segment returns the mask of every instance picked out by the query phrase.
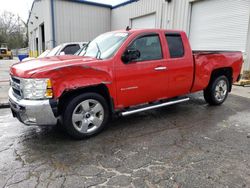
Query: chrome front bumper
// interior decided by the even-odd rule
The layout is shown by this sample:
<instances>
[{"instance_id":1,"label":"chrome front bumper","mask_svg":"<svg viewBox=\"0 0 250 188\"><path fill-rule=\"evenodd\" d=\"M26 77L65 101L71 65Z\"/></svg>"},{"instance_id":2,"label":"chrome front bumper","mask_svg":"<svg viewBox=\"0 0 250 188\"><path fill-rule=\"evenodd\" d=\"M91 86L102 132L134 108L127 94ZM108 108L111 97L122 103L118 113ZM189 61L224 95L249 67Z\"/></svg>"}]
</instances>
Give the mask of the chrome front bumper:
<instances>
[{"instance_id":1,"label":"chrome front bumper","mask_svg":"<svg viewBox=\"0 0 250 188\"><path fill-rule=\"evenodd\" d=\"M19 99L14 96L11 88L9 91L9 101L12 112L14 117L18 118L18 120L27 125L54 125L57 123L57 119L54 114L49 100L29 100Z\"/></svg>"}]
</instances>

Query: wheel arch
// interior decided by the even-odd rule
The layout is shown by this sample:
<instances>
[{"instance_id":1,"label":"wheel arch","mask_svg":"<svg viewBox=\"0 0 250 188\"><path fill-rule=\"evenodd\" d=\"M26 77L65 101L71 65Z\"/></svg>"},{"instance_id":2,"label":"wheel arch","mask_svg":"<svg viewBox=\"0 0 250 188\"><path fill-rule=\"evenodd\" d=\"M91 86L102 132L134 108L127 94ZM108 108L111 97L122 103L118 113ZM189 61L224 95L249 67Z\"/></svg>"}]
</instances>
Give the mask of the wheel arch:
<instances>
[{"instance_id":1,"label":"wheel arch","mask_svg":"<svg viewBox=\"0 0 250 188\"><path fill-rule=\"evenodd\" d=\"M89 86L76 89L67 91L64 91L62 95L59 97L58 102L58 114L61 115L62 113L62 111L69 100L83 93L88 93L88 92L92 93L96 93L101 95L106 100L109 107L110 112L113 113L114 111L114 104L113 99L110 94L108 87L104 84L99 84L97 85Z\"/></svg>"},{"instance_id":2,"label":"wheel arch","mask_svg":"<svg viewBox=\"0 0 250 188\"><path fill-rule=\"evenodd\" d=\"M209 85L212 84L213 81L220 76L224 75L225 76L228 78L229 84L229 91L230 93L232 89L233 75L233 71L231 67L227 67L223 68L219 68L212 71L209 83Z\"/></svg>"}]
</instances>

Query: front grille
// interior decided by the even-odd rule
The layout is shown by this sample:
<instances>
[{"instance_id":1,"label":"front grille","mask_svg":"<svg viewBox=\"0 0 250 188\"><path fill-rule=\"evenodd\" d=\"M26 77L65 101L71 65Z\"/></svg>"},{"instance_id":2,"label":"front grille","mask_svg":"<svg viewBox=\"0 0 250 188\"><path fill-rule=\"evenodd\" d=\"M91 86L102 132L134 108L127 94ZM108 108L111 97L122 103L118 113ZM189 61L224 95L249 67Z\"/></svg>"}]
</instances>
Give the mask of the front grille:
<instances>
[{"instance_id":1,"label":"front grille","mask_svg":"<svg viewBox=\"0 0 250 188\"><path fill-rule=\"evenodd\" d=\"M22 94L20 84L21 82L19 78L11 76L10 81L10 82L12 89L13 93L17 98L21 98Z\"/></svg>"},{"instance_id":2,"label":"front grille","mask_svg":"<svg viewBox=\"0 0 250 188\"><path fill-rule=\"evenodd\" d=\"M18 96L21 97L21 93L20 90L18 90L14 88L12 88L14 93L16 93L14 94Z\"/></svg>"},{"instance_id":3,"label":"front grille","mask_svg":"<svg viewBox=\"0 0 250 188\"><path fill-rule=\"evenodd\" d=\"M16 78L17 77L12 77L12 80L17 83L20 84L20 79Z\"/></svg>"}]
</instances>

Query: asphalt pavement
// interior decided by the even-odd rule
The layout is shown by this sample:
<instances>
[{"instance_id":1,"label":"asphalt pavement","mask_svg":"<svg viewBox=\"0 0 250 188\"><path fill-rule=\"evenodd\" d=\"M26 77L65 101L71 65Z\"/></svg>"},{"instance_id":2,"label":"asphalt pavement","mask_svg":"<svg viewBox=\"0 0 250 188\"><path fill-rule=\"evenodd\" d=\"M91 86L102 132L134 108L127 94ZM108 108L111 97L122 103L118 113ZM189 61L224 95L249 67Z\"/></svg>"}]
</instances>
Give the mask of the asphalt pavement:
<instances>
[{"instance_id":1,"label":"asphalt pavement","mask_svg":"<svg viewBox=\"0 0 250 188\"><path fill-rule=\"evenodd\" d=\"M6 107L8 103L8 99L9 81L9 69L11 65L18 62L18 58L14 57L14 59L12 60L4 59L0 60L0 109L2 106Z\"/></svg>"},{"instance_id":2,"label":"asphalt pavement","mask_svg":"<svg viewBox=\"0 0 250 188\"><path fill-rule=\"evenodd\" d=\"M250 99L231 94L223 105L216 107L209 106L204 101L202 95L199 93L192 96L189 102L141 113L127 117L114 119L110 124L109 128L95 137L86 140L78 141L73 140L61 131L60 126L50 127L26 127L13 118L9 109L0 109L0 187L49 187L53 188L58 187L158 187L190 188L199 187L205 188L218 187L250 187Z\"/></svg>"}]
</instances>

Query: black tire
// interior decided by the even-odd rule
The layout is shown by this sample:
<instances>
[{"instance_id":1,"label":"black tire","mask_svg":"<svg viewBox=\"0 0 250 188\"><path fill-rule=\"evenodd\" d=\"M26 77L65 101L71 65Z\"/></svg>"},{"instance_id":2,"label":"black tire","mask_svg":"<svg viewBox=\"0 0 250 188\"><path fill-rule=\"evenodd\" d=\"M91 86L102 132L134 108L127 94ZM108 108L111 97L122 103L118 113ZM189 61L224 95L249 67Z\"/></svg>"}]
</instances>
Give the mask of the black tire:
<instances>
[{"instance_id":1,"label":"black tire","mask_svg":"<svg viewBox=\"0 0 250 188\"><path fill-rule=\"evenodd\" d=\"M79 95L68 101L63 110L62 117L62 123L65 130L70 136L76 139L82 139L90 137L95 135L101 132L106 126L109 119L110 114L108 105L104 97L96 93L85 93ZM78 106L82 103L89 100L92 100L98 102L102 107L103 113L101 126L100 124L94 131L90 132L80 132L76 127L76 123L77 122L73 123L73 114L75 114L75 111ZM97 115L92 114L91 117L93 116L97 117ZM83 108L83 112L82 112L84 115L85 111ZM86 116L84 120L88 120L86 118ZM83 122L79 123L83 125ZM93 126L95 125L93 122Z\"/></svg>"},{"instance_id":2,"label":"black tire","mask_svg":"<svg viewBox=\"0 0 250 188\"><path fill-rule=\"evenodd\" d=\"M203 91L205 101L211 105L220 105L224 103L224 102L227 98L229 90L229 82L227 77L223 75L212 80L209 84L207 88ZM226 94L222 94L217 97L216 97L218 93L216 90L217 85L221 90L223 90L217 84L224 83L225 83L226 91L220 91L221 93L225 93ZM220 100L218 99L219 97L220 99Z\"/></svg>"}]
</instances>

